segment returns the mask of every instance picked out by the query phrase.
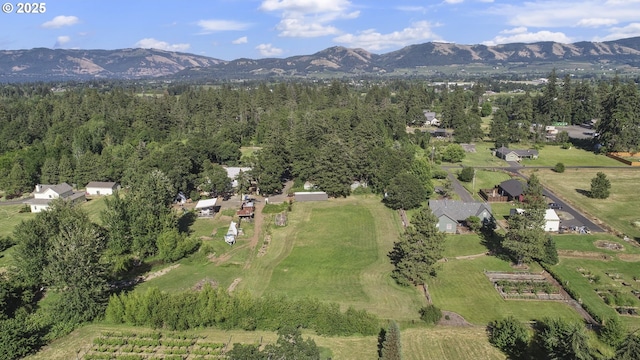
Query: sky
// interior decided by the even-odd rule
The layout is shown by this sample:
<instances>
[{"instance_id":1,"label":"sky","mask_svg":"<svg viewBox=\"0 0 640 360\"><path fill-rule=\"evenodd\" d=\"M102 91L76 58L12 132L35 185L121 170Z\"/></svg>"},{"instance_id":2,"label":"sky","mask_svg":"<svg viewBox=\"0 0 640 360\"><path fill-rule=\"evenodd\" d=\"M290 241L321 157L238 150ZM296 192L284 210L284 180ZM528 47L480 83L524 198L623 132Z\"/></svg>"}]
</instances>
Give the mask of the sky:
<instances>
[{"instance_id":1,"label":"sky","mask_svg":"<svg viewBox=\"0 0 640 360\"><path fill-rule=\"evenodd\" d=\"M333 46L360 48L380 55L409 45L434 41L473 45L478 44L493 45L516 42L553 41L567 43L582 41L604 41L640 36L640 0L442 0L438 1L396 0L130 0L56 0L41 2L44 6L29 8L22 6L23 13L19 13L19 2L2 0L4 5L0 14L0 50L29 49L37 47L79 49L153 48L197 54L224 60L243 58L285 57L311 54Z\"/></svg>"}]
</instances>

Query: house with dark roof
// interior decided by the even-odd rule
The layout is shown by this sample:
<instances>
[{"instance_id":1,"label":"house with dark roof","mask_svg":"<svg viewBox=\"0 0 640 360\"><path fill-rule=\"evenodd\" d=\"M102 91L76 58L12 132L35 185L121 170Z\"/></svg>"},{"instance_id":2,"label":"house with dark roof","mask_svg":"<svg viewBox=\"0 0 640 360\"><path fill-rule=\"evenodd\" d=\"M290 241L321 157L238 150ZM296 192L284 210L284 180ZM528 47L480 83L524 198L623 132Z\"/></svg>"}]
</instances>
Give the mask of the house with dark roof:
<instances>
[{"instance_id":1,"label":"house with dark roof","mask_svg":"<svg viewBox=\"0 0 640 360\"><path fill-rule=\"evenodd\" d=\"M519 161L523 159L537 159L539 155L538 151L534 149L518 150L520 149L510 149L506 147L502 146L495 151L496 156L506 161Z\"/></svg>"},{"instance_id":2,"label":"house with dark roof","mask_svg":"<svg viewBox=\"0 0 640 360\"><path fill-rule=\"evenodd\" d=\"M523 200L524 191L526 190L527 184L517 179L511 179L501 182L498 186L498 194L501 196L506 196L508 201L517 201L522 202Z\"/></svg>"},{"instance_id":3,"label":"house with dark roof","mask_svg":"<svg viewBox=\"0 0 640 360\"><path fill-rule=\"evenodd\" d=\"M86 200L84 192L74 192L72 187L67 182L55 185L43 184L36 184L33 194L33 198L26 201L24 203L30 206L31 212L37 213L48 209L52 200L61 198L67 201L76 202L84 201Z\"/></svg>"},{"instance_id":4,"label":"house with dark roof","mask_svg":"<svg viewBox=\"0 0 640 360\"><path fill-rule=\"evenodd\" d=\"M466 221L469 217L474 216L478 217L483 223L490 220L492 217L491 208L490 204L479 202L465 202L457 200L452 200L446 199L444 200L429 200L429 206L432 211L438 220L437 226L440 232L455 233L456 231L457 225Z\"/></svg>"}]
</instances>

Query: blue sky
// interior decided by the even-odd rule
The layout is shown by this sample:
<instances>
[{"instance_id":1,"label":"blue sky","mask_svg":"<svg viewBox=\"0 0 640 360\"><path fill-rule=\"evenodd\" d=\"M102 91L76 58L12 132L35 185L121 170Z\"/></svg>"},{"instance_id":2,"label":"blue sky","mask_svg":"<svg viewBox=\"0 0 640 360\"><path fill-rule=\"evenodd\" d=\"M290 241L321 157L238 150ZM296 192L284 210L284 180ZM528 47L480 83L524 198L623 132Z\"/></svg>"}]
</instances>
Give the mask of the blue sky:
<instances>
[{"instance_id":1,"label":"blue sky","mask_svg":"<svg viewBox=\"0 0 640 360\"><path fill-rule=\"evenodd\" d=\"M514 42L556 41L567 43L581 41L603 41L640 36L640 0L544 0L449 0L433 1L401 0L197 0L188 1L168 0L89 0L53 0L44 2L46 10L43 14L17 14L17 2L7 1L14 6L11 13L0 12L0 49L28 49L36 47L94 49L111 49L141 47L187 52L222 59L280 57L309 54L334 46L361 48L380 54L395 50L407 45L435 41L491 45Z\"/></svg>"}]
</instances>

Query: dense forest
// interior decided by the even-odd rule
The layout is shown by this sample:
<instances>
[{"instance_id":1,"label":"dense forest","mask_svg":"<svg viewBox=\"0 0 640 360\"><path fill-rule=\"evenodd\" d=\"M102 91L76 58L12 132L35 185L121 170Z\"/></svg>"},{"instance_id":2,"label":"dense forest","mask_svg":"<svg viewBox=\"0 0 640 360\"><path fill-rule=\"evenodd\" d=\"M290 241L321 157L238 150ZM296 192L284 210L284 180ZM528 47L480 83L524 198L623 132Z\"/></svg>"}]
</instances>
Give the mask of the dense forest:
<instances>
[{"instance_id":1,"label":"dense forest","mask_svg":"<svg viewBox=\"0 0 640 360\"><path fill-rule=\"evenodd\" d=\"M170 263L197 249L199 243L180 230L179 216L168 208L178 191L196 198L202 192L220 194L230 191L223 165L243 165L253 168L239 182L239 191L246 191L254 184L263 195L281 192L284 180L310 181L334 197L348 196L355 181L368 185L368 191L388 195L387 204L394 208L406 208L405 199L424 201L433 190L430 179L438 172L433 165L465 156L454 144L489 139L497 144L545 141L543 127L559 121L577 125L598 117L599 145L610 150L638 150L640 146L640 95L636 83L574 81L569 77L559 80L553 71L544 85L494 96L485 94L496 84L478 82L471 86L445 85L432 86L419 82L358 83L334 81L326 84L307 83L243 84L216 86L172 86L157 94L144 94L132 87L68 87L61 91L48 84L7 85L0 87L0 188L7 199L30 193L36 184L68 183L81 190L89 181L117 181L127 189L127 194L109 199L100 225L92 223L82 210L60 201L50 210L17 227L11 239L2 239L2 244L15 244L15 267L2 275L0 294L0 343L18 357L49 340L70 331L76 325L102 316L115 282L123 280L135 262L155 255ZM451 141L434 140L429 133L421 130L426 110L436 111L443 127L454 131ZM38 307L45 290L53 290L58 297L48 308ZM481 128L482 117L494 114L487 134ZM251 156L242 156L242 147L257 149Z\"/></svg>"}]
</instances>

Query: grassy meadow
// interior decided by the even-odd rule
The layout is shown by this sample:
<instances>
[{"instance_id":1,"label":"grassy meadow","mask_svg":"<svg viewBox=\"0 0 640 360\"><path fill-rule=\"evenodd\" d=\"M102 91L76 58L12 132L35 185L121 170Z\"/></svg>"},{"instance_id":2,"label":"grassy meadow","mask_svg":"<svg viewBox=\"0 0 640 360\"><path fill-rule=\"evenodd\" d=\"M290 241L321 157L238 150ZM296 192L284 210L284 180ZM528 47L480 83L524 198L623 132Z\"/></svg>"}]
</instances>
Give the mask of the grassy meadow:
<instances>
[{"instance_id":1,"label":"grassy meadow","mask_svg":"<svg viewBox=\"0 0 640 360\"><path fill-rule=\"evenodd\" d=\"M588 166L611 167L617 167L625 165L602 154L595 154L594 152L574 147L567 149L562 149L560 145L546 145L539 150L539 155L538 159L526 159L522 160L522 164L526 166L546 166L553 167L559 162L563 163L566 166Z\"/></svg>"},{"instance_id":2,"label":"grassy meadow","mask_svg":"<svg viewBox=\"0 0 640 360\"><path fill-rule=\"evenodd\" d=\"M543 169L536 172L542 183L557 195L580 209L591 218L595 218L619 232L640 240L640 214L637 206L640 202L640 194L637 190L640 179L640 172L635 169L568 169L563 173L556 173L547 169ZM584 194L590 190L591 180L600 171L606 174L611 183L611 195L606 199L592 199Z\"/></svg>"}]
</instances>

